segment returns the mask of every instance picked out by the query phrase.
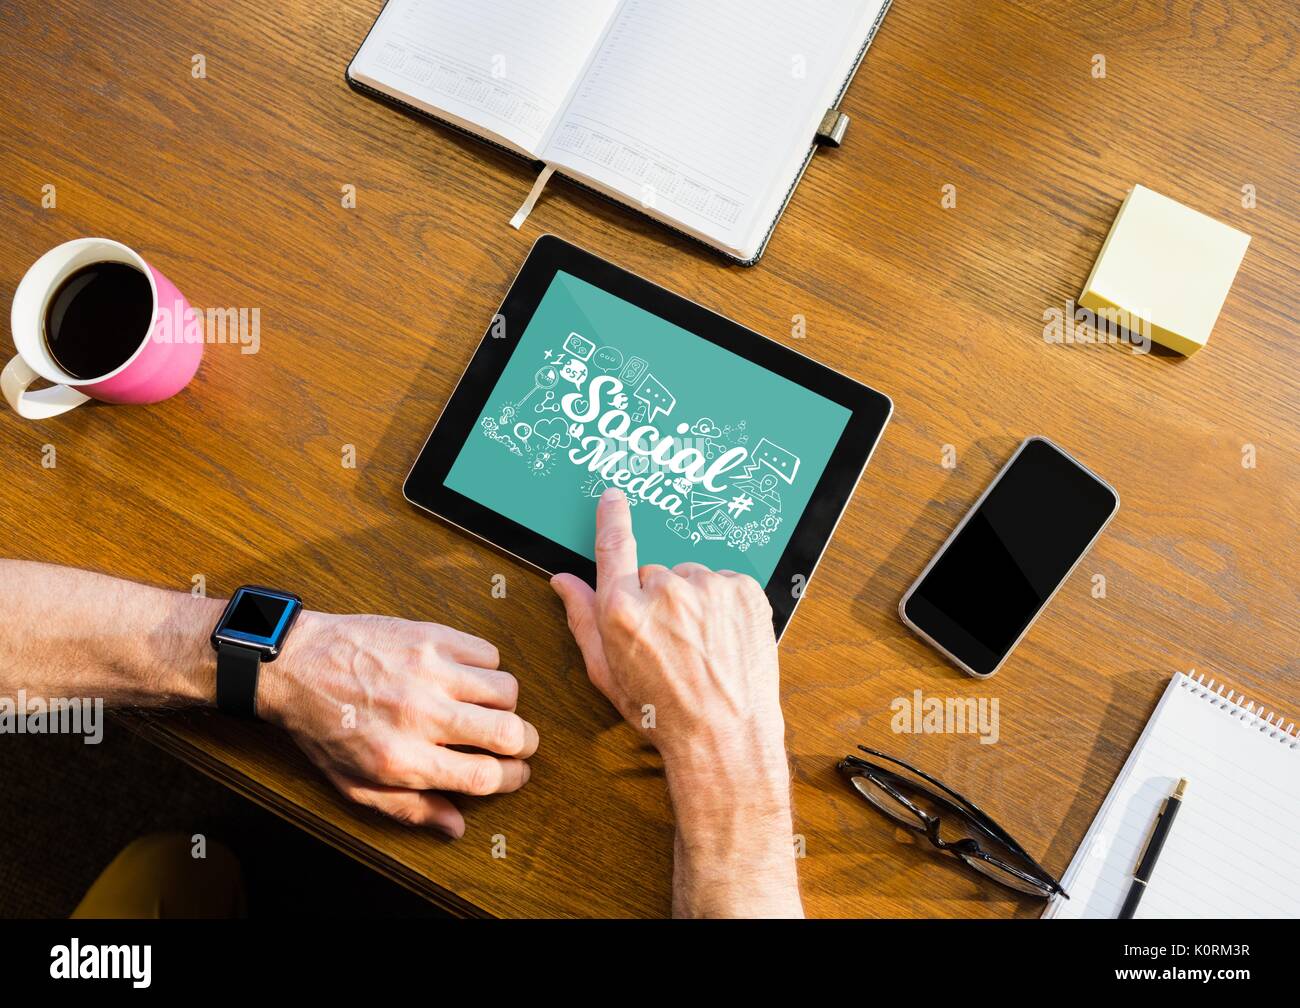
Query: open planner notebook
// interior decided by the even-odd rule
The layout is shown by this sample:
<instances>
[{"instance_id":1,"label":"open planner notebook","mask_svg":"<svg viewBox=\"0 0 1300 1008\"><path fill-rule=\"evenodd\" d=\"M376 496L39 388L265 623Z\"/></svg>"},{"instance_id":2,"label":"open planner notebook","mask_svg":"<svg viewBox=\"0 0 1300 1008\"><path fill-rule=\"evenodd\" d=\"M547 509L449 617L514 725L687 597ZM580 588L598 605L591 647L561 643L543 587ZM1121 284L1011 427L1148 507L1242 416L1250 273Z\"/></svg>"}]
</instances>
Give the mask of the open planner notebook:
<instances>
[{"instance_id":1,"label":"open planner notebook","mask_svg":"<svg viewBox=\"0 0 1300 1008\"><path fill-rule=\"evenodd\" d=\"M1137 860L1161 806L1181 777L1189 780L1186 793L1136 914L1139 918L1300 918L1300 741L1293 725L1256 707L1223 686L1177 673L1172 679L1061 881L1071 899L1054 901L1043 916L1065 918L1116 917L1125 898Z\"/></svg>"},{"instance_id":2,"label":"open planner notebook","mask_svg":"<svg viewBox=\"0 0 1300 1008\"><path fill-rule=\"evenodd\" d=\"M756 261L811 157L819 131L838 141L846 120L833 114L887 7L890 0L708 0L389 0L348 68L348 82L358 89L441 120L545 166L527 208L552 170L673 227L744 263Z\"/></svg>"}]
</instances>

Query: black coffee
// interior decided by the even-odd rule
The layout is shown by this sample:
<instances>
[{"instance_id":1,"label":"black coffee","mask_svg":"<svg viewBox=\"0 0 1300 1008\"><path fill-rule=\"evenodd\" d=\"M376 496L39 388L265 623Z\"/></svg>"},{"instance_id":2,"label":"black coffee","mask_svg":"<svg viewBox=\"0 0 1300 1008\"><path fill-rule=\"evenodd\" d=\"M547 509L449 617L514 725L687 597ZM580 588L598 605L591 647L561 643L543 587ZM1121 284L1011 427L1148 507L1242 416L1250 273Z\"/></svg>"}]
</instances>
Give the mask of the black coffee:
<instances>
[{"instance_id":1,"label":"black coffee","mask_svg":"<svg viewBox=\"0 0 1300 1008\"><path fill-rule=\"evenodd\" d=\"M142 344L152 322L153 295L147 275L133 265L119 262L100 262L80 268L63 281L50 300L44 319L45 341L50 354L59 367L77 379L89 379L108 374L124 364Z\"/></svg>"}]
</instances>

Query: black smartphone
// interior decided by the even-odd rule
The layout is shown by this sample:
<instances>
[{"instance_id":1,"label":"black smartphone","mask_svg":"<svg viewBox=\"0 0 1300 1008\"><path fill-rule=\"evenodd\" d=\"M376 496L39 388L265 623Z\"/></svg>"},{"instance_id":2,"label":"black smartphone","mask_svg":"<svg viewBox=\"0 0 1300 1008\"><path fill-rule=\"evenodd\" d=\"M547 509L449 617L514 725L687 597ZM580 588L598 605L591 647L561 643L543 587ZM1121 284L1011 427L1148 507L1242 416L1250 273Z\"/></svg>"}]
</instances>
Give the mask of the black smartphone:
<instances>
[{"instance_id":1,"label":"black smartphone","mask_svg":"<svg viewBox=\"0 0 1300 1008\"><path fill-rule=\"evenodd\" d=\"M1035 436L1025 440L969 511L899 603L902 621L965 672L978 677L993 676L1119 508L1117 491L1046 438Z\"/></svg>"}]
</instances>

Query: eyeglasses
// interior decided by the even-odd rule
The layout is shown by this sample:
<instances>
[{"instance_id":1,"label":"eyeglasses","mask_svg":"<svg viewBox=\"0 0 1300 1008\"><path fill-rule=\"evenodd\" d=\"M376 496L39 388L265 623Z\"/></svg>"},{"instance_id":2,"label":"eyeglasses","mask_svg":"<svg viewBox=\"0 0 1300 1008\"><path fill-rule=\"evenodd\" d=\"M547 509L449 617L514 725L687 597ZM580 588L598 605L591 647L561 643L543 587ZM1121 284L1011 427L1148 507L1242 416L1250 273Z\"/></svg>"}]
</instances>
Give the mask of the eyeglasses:
<instances>
[{"instance_id":1,"label":"eyeglasses","mask_svg":"<svg viewBox=\"0 0 1300 1008\"><path fill-rule=\"evenodd\" d=\"M858 793L874 807L897 824L925 835L935 849L953 856L982 875L1012 890L1045 898L1058 894L1069 898L1057 880L1044 869L1011 836L975 804L932 777L901 760L860 745L860 751L893 765L893 769L855 755L848 755L836 766ZM950 826L960 832L960 838L946 839L941 835L942 815L956 821Z\"/></svg>"}]
</instances>

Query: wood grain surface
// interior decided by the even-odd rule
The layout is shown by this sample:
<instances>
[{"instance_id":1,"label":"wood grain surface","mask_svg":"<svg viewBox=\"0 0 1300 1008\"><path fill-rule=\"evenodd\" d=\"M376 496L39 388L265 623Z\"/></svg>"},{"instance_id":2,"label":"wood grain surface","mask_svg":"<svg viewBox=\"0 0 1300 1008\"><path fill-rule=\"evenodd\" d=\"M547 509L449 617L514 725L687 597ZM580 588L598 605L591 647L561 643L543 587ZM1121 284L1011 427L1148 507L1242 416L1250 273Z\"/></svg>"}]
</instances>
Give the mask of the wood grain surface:
<instances>
[{"instance_id":1,"label":"wood grain surface","mask_svg":"<svg viewBox=\"0 0 1300 1008\"><path fill-rule=\"evenodd\" d=\"M71 237L102 234L133 245L199 305L261 308L260 353L210 345L195 383L175 399L149 408L90 406L40 424L0 412L0 501L6 554L82 566L185 591L200 574L214 596L250 581L299 588L312 608L380 612L446 622L496 641L543 739L529 787L510 797L464 801L470 831L458 844L400 827L345 804L279 733L204 713L151 719L142 726L165 747L454 911L498 915L664 915L668 910L672 826L658 762L588 684L557 603L543 577L405 505L399 484L533 240L547 230L589 248L890 394L896 413L782 644L783 688L807 909L815 915L1030 915L1039 912L889 829L839 781L833 763L859 741L899 753L982 803L1054 872L1063 871L1172 671L1196 669L1300 717L1300 670L1296 656L1298 154L1298 15L1288 4L897 0L844 104L853 121L844 148L817 156L759 267L743 270L571 186L553 183L521 233L506 226L533 179L528 165L353 94L342 74L380 3L130 2L7 3L0 10L0 172L5 240L0 246L0 304L38 254ZM902 628L897 600L1017 443L1034 432L1053 437L1120 490L1120 513L1000 674L988 682L963 677ZM1138 181L1247 232L1253 239L1208 347L1190 359L1043 341L1043 313L1077 296L1126 189ZM998 698L1001 736L893 734L890 702L919 688L926 695ZM356 208L341 207L341 186L356 186ZM507 576L507 598L490 595L496 573ZM205 56L207 79L191 77L193 55ZM792 339L792 316L806 318L806 339ZM956 186L956 207L940 206L945 185Z\"/></svg>"}]
</instances>

